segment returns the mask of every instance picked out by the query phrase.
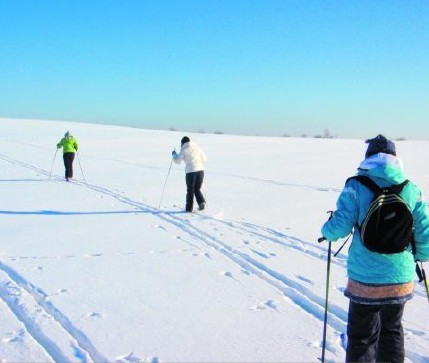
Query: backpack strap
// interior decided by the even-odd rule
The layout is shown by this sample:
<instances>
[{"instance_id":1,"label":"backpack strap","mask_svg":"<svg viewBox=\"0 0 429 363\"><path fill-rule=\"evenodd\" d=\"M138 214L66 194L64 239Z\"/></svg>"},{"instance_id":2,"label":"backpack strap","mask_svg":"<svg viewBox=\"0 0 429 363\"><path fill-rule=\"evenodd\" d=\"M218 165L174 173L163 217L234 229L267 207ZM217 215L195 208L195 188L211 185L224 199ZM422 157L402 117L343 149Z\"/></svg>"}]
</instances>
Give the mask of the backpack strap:
<instances>
[{"instance_id":1,"label":"backpack strap","mask_svg":"<svg viewBox=\"0 0 429 363\"><path fill-rule=\"evenodd\" d=\"M384 192L393 193L399 195L400 193L404 187L409 181L408 179L401 183L396 185L393 185L389 187L381 187L376 184L372 179L366 176L362 175L357 175L347 179L346 183L346 185L349 180L354 179L358 181L365 186L375 194L379 194Z\"/></svg>"},{"instance_id":2,"label":"backpack strap","mask_svg":"<svg viewBox=\"0 0 429 363\"><path fill-rule=\"evenodd\" d=\"M354 179L356 180L365 186L372 192L375 194L383 193L382 192L382 188L381 188L370 178L366 176L361 175L357 175L347 179L346 183L346 185L348 181Z\"/></svg>"},{"instance_id":3,"label":"backpack strap","mask_svg":"<svg viewBox=\"0 0 429 363\"><path fill-rule=\"evenodd\" d=\"M403 182L397 185L392 185L389 189L394 193L398 195L399 195L402 190L409 181L408 179Z\"/></svg>"},{"instance_id":4,"label":"backpack strap","mask_svg":"<svg viewBox=\"0 0 429 363\"><path fill-rule=\"evenodd\" d=\"M415 256L417 252L416 245L414 237L414 232L411 240L412 254Z\"/></svg>"}]
</instances>

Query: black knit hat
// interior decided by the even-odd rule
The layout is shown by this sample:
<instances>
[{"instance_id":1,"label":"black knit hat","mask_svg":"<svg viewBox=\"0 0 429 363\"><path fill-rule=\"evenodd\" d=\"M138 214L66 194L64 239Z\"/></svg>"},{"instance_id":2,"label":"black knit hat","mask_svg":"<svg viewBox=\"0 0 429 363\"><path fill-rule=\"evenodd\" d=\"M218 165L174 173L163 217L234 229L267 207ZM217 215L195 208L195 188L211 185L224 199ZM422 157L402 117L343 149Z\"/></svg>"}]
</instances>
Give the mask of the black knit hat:
<instances>
[{"instance_id":1,"label":"black knit hat","mask_svg":"<svg viewBox=\"0 0 429 363\"><path fill-rule=\"evenodd\" d=\"M368 143L368 147L365 156L365 158L367 158L378 153L382 153L389 154L396 156L396 151L395 144L384 136L380 134L374 138L366 140L365 142Z\"/></svg>"},{"instance_id":2,"label":"black knit hat","mask_svg":"<svg viewBox=\"0 0 429 363\"><path fill-rule=\"evenodd\" d=\"M186 143L190 141L190 138L186 136L184 136L181 140L181 144L182 146Z\"/></svg>"}]
</instances>

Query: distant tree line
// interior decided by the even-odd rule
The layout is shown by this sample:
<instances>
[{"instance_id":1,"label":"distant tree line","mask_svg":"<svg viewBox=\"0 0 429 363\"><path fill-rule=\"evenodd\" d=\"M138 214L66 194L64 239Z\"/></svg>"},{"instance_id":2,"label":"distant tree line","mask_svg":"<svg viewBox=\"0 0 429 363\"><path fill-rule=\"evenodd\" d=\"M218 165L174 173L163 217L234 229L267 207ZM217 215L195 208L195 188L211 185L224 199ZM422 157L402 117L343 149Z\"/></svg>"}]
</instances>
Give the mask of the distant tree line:
<instances>
[{"instance_id":1,"label":"distant tree line","mask_svg":"<svg viewBox=\"0 0 429 363\"><path fill-rule=\"evenodd\" d=\"M331 133L327 127L322 134L316 134L312 137L317 138L327 138L331 139L333 138L337 138L337 136L331 134ZM300 136L301 138L305 138L310 137L308 134L305 133ZM283 137L290 137L290 135L288 134L283 134Z\"/></svg>"}]
</instances>

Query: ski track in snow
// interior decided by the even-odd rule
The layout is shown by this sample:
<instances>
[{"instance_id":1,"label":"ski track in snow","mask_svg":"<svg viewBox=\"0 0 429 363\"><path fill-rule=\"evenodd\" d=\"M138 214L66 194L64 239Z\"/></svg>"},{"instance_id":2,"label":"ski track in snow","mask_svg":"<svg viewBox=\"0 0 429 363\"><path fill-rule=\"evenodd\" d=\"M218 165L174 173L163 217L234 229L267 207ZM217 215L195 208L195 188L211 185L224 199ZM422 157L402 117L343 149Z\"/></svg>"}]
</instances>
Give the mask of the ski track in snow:
<instances>
[{"instance_id":1,"label":"ski track in snow","mask_svg":"<svg viewBox=\"0 0 429 363\"><path fill-rule=\"evenodd\" d=\"M270 179L265 179L256 177L246 176L235 174L228 174L222 173L216 172L218 173L213 173L211 174L242 179L253 181L260 183L261 182L275 185L280 186L292 187L303 188L311 189L317 191L330 192L334 192L339 193L342 189L337 188L325 187L321 187L317 186L300 184L296 184L281 182Z\"/></svg>"},{"instance_id":2,"label":"ski track in snow","mask_svg":"<svg viewBox=\"0 0 429 363\"><path fill-rule=\"evenodd\" d=\"M145 204L131 199L123 195L101 186L91 184L87 182L75 181L74 184L86 187L100 193L106 194L120 202L130 205L137 208L146 213L150 213L167 222L174 225L189 235L204 243L208 246L213 248L237 264L243 269L250 272L278 290L301 308L312 315L319 320L323 321L324 315L324 298L320 297L294 279L288 277L275 271L244 253L228 245L221 240L205 231L193 226L184 214L167 212L160 211L154 207ZM329 323L334 330L343 331L347 320L347 312L340 307L330 304L330 311L331 316ZM222 224L236 227L236 223L232 222L227 222L203 216L203 217ZM260 232L255 234L270 241L274 240L274 238ZM313 257L324 259L323 254L315 254ZM247 233L251 232L243 226L241 229Z\"/></svg>"},{"instance_id":3,"label":"ski track in snow","mask_svg":"<svg viewBox=\"0 0 429 363\"><path fill-rule=\"evenodd\" d=\"M323 322L324 306L324 298L313 293L310 289L299 283L296 279L288 277L270 268L247 254L237 250L216 237L192 225L185 217L181 219L181 214L160 211L156 208L131 199L110 189L83 181L74 181L73 185L82 186L111 197L121 202L139 209L143 212L155 215L162 220L174 225L186 233L221 253L243 269L252 273L276 289L305 311ZM201 215L202 217L210 220L224 227L235 228L249 234L284 246L288 248L295 248L317 258L324 259L323 254L325 250L321 247L315 246L321 252L312 252L302 247L303 244L314 249L314 246L296 238L289 237L274 230L253 224L224 221ZM347 320L347 312L335 305L331 305L329 324L334 330L343 331ZM15 159L0 154L0 158L13 164L31 169L38 173L49 176L49 173L45 170ZM51 176L51 179L64 180L56 176ZM295 243L299 242L300 246Z\"/></svg>"},{"instance_id":4,"label":"ski track in snow","mask_svg":"<svg viewBox=\"0 0 429 363\"><path fill-rule=\"evenodd\" d=\"M108 360L101 354L97 350L83 332L76 328L68 318L62 313L49 301L49 297L44 291L27 281L9 266L0 261L0 297L6 304L19 321L21 321L29 335L37 342L51 359L56 362L66 362L70 361L87 362L107 362Z\"/></svg>"},{"instance_id":5,"label":"ski track in snow","mask_svg":"<svg viewBox=\"0 0 429 363\"><path fill-rule=\"evenodd\" d=\"M226 221L198 213L198 217L211 222L215 227L218 237L193 225L192 221L194 216L170 211L161 211L154 207L127 197L124 192L119 193L109 188L82 181L75 180L72 184L80 187L84 187L113 198L122 203L135 208L142 212L156 216L161 220L180 229L189 236L194 238L202 243L207 247L213 248L238 266L247 274L252 274L274 288L301 309L323 323L325 299L312 292L311 288L304 285L313 285L311 281L302 276L288 276L272 269L257 259L229 245L219 237L223 237L222 229L232 229L238 233L246 236L245 245L249 244L250 237L260 239L289 249L293 249L304 253L310 257L326 261L326 248L313 242L308 242L270 228L247 222ZM81 362L98 361L108 361L92 345L89 339L70 322L68 318L47 301L45 293L24 279L8 266L0 261L0 271L8 275L9 281L0 285L0 297L23 323L30 334L46 351L55 360L68 350L59 347L45 336L42 329L17 302L12 291L18 289L28 294L27 299L34 299L34 304L61 326L65 335L72 341L74 359L78 358ZM347 311L331 302L329 310L328 324L334 331L343 332L347 324ZM49 176L49 172L45 170L7 156L0 153L0 159L19 166L30 169L42 175ZM342 268L346 267L346 257L341 254L331 261ZM270 300L260 304L252 309L277 308L274 301ZM261 259L267 259L271 255L253 248L249 251ZM117 357L117 361L129 362L135 360L131 352L128 356ZM407 352L408 356L418 361L424 361L424 357L412 352ZM340 191L333 188L321 188L310 186L301 186L323 191ZM338 349L333 344L328 344L327 349L336 355ZM167 232L166 228L158 224L153 226ZM234 278L230 272L223 272L226 277ZM64 179L54 175L50 178L61 181ZM184 241L193 247L201 249L188 241ZM159 358L153 358L149 360L156 362ZM211 258L208 253L203 253L207 258ZM250 179L260 180L256 178L245 178ZM279 184L273 181L267 181L272 183Z\"/></svg>"}]
</instances>

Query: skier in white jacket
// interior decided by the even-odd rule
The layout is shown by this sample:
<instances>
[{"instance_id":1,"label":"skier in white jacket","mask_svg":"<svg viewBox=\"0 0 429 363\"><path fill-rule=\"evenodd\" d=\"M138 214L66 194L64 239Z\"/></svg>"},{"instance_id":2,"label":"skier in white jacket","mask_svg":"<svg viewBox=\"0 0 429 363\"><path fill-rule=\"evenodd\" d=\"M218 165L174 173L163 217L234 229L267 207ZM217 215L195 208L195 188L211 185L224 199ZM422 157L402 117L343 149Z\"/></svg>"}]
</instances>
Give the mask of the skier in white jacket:
<instances>
[{"instance_id":1,"label":"skier in white jacket","mask_svg":"<svg viewBox=\"0 0 429 363\"><path fill-rule=\"evenodd\" d=\"M175 163L180 164L183 160L186 165L185 169L187 190L186 199L186 212L193 212L193 204L194 194L200 210L204 210L206 203L206 201L201 191L204 178L204 163L206 159L204 152L196 143L190 141L189 137L184 136L181 141L181 149L178 154L174 149L172 156Z\"/></svg>"}]
</instances>

